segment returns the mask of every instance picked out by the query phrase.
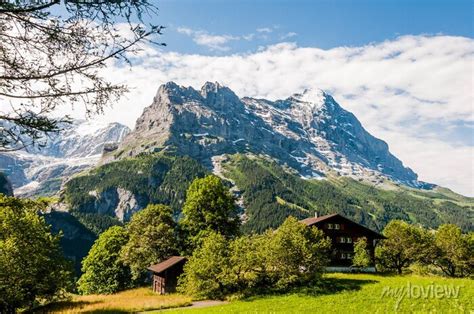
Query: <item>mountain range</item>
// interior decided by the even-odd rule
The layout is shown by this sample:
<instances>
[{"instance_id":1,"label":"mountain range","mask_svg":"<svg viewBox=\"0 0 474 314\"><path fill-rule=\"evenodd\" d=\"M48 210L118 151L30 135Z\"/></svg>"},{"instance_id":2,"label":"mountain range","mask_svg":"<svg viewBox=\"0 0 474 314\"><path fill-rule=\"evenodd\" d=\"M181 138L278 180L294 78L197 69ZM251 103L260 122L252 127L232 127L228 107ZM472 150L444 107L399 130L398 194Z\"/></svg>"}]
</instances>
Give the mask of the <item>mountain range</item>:
<instances>
[{"instance_id":1,"label":"mountain range","mask_svg":"<svg viewBox=\"0 0 474 314\"><path fill-rule=\"evenodd\" d=\"M44 147L31 147L26 150L0 154L0 171L7 175L14 189L17 196L48 196L56 194L59 190L63 181L74 174L94 166L100 161L103 152L107 147L117 145L131 129L119 123L103 124L93 123L82 120L77 120L70 124L65 124L61 133L54 134L45 141Z\"/></svg>"},{"instance_id":2,"label":"mountain range","mask_svg":"<svg viewBox=\"0 0 474 314\"><path fill-rule=\"evenodd\" d=\"M289 215L302 219L313 215L339 212L356 221L379 231L392 219L401 219L433 229L443 223L455 223L465 230L474 229L474 200L441 187L419 181L416 174L390 152L387 143L369 134L354 115L341 107L332 96L318 89L309 89L277 101L246 97L240 98L228 87L208 82L199 90L169 82L159 87L151 105L144 109L133 130L119 123L101 124L79 121L65 127L65 131L49 139L43 148L0 155L0 168L10 181L0 180L4 190L11 191L11 185L16 196L56 196L58 201L45 216L55 231L62 230L64 251L75 260L77 269L96 236L112 225L125 223L135 213L151 203L162 203L172 207L178 220L187 189L194 179L213 173L221 177L235 196L241 210L242 230L246 232L259 232L276 227Z\"/></svg>"},{"instance_id":3,"label":"mountain range","mask_svg":"<svg viewBox=\"0 0 474 314\"><path fill-rule=\"evenodd\" d=\"M147 107L136 123L135 129L127 135L113 154L113 159L136 155L143 152L153 152L172 149L183 155L188 155L210 168L216 156L224 154L249 153L267 156L295 170L304 178L322 178L332 173L378 184L386 179L409 186L431 188L432 186L417 180L417 175L410 169L404 166L401 161L391 154L386 143L368 133L353 114L345 110L329 94L317 89L309 89L299 94L295 94L283 100L272 101L246 97L240 98L230 89L217 83L206 82L199 91L189 87L181 87L170 81L159 88L151 106Z\"/></svg>"}]
</instances>

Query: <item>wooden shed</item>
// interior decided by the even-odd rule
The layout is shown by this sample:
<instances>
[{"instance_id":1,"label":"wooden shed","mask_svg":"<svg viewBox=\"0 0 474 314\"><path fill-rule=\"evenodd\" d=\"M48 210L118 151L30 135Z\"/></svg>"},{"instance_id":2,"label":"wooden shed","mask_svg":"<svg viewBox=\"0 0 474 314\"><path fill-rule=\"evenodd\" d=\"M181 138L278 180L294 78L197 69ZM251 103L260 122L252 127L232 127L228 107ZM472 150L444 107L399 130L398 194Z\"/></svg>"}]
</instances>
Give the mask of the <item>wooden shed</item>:
<instances>
[{"instance_id":1,"label":"wooden shed","mask_svg":"<svg viewBox=\"0 0 474 314\"><path fill-rule=\"evenodd\" d=\"M147 270L151 271L153 276L152 281L152 287L154 292L161 294L175 292L177 284L178 278L183 272L183 267L186 262L186 258L181 256L173 256L160 263L150 266Z\"/></svg>"}]
</instances>

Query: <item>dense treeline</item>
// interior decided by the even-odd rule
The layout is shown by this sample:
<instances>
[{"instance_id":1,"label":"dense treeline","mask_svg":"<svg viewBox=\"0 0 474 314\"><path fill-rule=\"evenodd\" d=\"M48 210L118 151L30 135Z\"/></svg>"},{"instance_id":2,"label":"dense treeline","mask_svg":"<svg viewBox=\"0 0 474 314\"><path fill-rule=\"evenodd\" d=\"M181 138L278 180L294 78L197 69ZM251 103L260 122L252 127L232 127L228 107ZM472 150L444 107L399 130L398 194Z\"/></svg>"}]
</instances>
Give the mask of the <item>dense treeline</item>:
<instances>
[{"instance_id":1,"label":"dense treeline","mask_svg":"<svg viewBox=\"0 0 474 314\"><path fill-rule=\"evenodd\" d=\"M420 224L426 227L435 228L444 223L453 223L461 227L463 231L474 230L474 216L471 208L467 205L463 207L457 204L457 200L444 196L444 201L438 198L443 196L436 194L437 198L430 199L431 193L411 193L409 189L384 190L346 178L335 180L305 180L294 174L289 173L275 163L259 159L252 159L239 155L235 155L224 167L228 170L227 175L236 182L242 193L245 203L246 212L248 219L242 228L248 232L254 231L261 232L270 227L274 228L279 226L287 216L291 215L298 218L305 218L313 215L316 210L321 215L338 212L357 222L379 231L391 220L398 219Z\"/></svg>"},{"instance_id":2,"label":"dense treeline","mask_svg":"<svg viewBox=\"0 0 474 314\"><path fill-rule=\"evenodd\" d=\"M98 195L105 191L122 188L133 193L142 208L149 204L167 204L174 210L175 215L179 214L187 189L194 179L204 176L209 172L196 161L188 157L172 157L161 154L151 154L123 160L103 165L86 174L73 178L67 184L62 198L69 204L72 213L97 213L96 207L97 197L92 194ZM97 221L97 225L92 227L94 220L98 220L98 216L85 216L80 214L76 216L97 231L102 229L109 221Z\"/></svg>"},{"instance_id":3,"label":"dense treeline","mask_svg":"<svg viewBox=\"0 0 474 314\"><path fill-rule=\"evenodd\" d=\"M444 223L455 223L464 231L472 230L474 226L474 217L470 200L465 204L457 199L440 193L427 193L401 188L397 190L384 190L347 178L328 180L305 180L295 174L290 173L275 163L260 159L253 159L235 154L225 166L228 171L226 175L233 180L241 191L244 200L247 220L241 229L245 232L262 232L269 228L277 228L289 215L299 218L305 218L313 215L316 210L320 215L338 212L357 222L379 231L391 220L398 219L420 224L426 227L435 228ZM85 175L74 178L67 183L63 198L71 205L71 213L96 234L118 223L109 217L102 219L103 215L95 213L97 199L90 191L102 192L120 187L133 193L142 207L150 204L163 204L171 206L175 217L179 216L185 197L186 190L195 178L203 177L208 171L195 161L187 157L172 157L161 154L149 154L104 165Z\"/></svg>"},{"instance_id":4,"label":"dense treeline","mask_svg":"<svg viewBox=\"0 0 474 314\"><path fill-rule=\"evenodd\" d=\"M103 232L109 228L113 226L119 226L123 224L117 218L106 215L95 213L84 213L77 211L73 211L71 214L86 228L97 236L98 236Z\"/></svg>"},{"instance_id":5,"label":"dense treeline","mask_svg":"<svg viewBox=\"0 0 474 314\"><path fill-rule=\"evenodd\" d=\"M159 204L150 204L144 209L133 215L132 219L124 227L113 226L99 236L88 255L81 264L83 273L79 281L79 291L87 294L94 293L111 293L119 291L125 288L140 285L147 281L147 266L163 261L167 257L178 254L192 254L194 249L201 246L204 240L209 234L218 233L227 239L232 239L239 233L238 209L231 194L218 177L211 175L204 178L195 179L187 190L182 219L176 219L170 206Z\"/></svg>"},{"instance_id":6,"label":"dense treeline","mask_svg":"<svg viewBox=\"0 0 474 314\"><path fill-rule=\"evenodd\" d=\"M386 238L376 249L376 259L379 270L387 270L396 271L399 275L410 267L416 265L421 265L425 272L438 272L447 276L454 277L468 277L474 275L474 232L471 232L463 234L461 230L458 226L451 224L443 224L436 231L432 230L428 230L418 225L412 225L400 220L392 220L385 228L383 233Z\"/></svg>"},{"instance_id":7,"label":"dense treeline","mask_svg":"<svg viewBox=\"0 0 474 314\"><path fill-rule=\"evenodd\" d=\"M260 235L248 235L229 240L219 233L210 233L194 251L184 267L184 273L179 282L179 289L184 293L200 298L224 298L227 294L235 293L251 295L257 292L283 291L295 286L309 284L319 279L323 271L323 267L328 264L331 242L318 228L309 228L293 217L289 217L277 230L270 230Z\"/></svg>"},{"instance_id":8,"label":"dense treeline","mask_svg":"<svg viewBox=\"0 0 474 314\"><path fill-rule=\"evenodd\" d=\"M30 309L42 302L58 300L65 297L65 292L70 291L72 287L72 266L63 256L59 245L60 237L51 233L50 227L39 213L44 210L48 204L43 201L24 200L12 197L7 197L0 194L0 313L14 313L18 309Z\"/></svg>"}]
</instances>

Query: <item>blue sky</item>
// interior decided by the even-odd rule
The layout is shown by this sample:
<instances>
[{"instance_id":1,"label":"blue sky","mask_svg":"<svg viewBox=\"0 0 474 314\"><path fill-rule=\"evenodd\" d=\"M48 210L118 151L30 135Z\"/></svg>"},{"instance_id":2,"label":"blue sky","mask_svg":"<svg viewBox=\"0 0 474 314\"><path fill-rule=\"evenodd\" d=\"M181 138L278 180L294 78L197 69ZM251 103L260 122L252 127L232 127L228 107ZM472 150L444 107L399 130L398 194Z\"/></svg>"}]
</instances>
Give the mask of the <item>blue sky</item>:
<instances>
[{"instance_id":1,"label":"blue sky","mask_svg":"<svg viewBox=\"0 0 474 314\"><path fill-rule=\"evenodd\" d=\"M348 1L261 1L171 1L156 1L159 11L159 17L153 19L153 23L168 26L163 39L171 50L188 53L203 53L224 54L251 51L261 46L279 42L283 39L294 41L300 46L317 47L325 49L341 46L357 46L396 38L401 35L412 34L440 34L473 37L473 1L446 0L416 1L401 0L397 1L372 0ZM181 27L203 31L211 35L219 35L240 36L254 34L253 40L229 41L227 45L231 49L224 51L213 50L185 39L186 35L176 31Z\"/></svg>"},{"instance_id":2,"label":"blue sky","mask_svg":"<svg viewBox=\"0 0 474 314\"><path fill-rule=\"evenodd\" d=\"M416 172L421 180L442 185L462 194L474 196L474 74L473 1L406 1L204 1L189 1L156 1L160 14L150 22L168 27L160 39L169 46L163 48L145 45L142 53L133 57L133 68L113 63L103 72L111 81L128 85L131 91L102 116L97 118L103 122L120 122L132 127L146 106L150 105L159 86L169 81L199 89L206 81L216 81L231 88L238 96L260 97L273 100L285 98L308 88L319 88L331 94L341 106L355 114L365 128L372 134L388 142L391 152Z\"/></svg>"}]
</instances>

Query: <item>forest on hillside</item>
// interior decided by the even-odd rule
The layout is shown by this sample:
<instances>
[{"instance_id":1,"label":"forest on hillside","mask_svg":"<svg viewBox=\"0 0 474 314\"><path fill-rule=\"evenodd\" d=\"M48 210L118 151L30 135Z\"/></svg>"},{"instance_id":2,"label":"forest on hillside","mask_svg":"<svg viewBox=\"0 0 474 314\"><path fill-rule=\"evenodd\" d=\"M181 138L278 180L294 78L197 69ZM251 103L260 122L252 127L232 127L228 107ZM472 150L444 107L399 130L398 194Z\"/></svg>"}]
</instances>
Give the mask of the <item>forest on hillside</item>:
<instances>
[{"instance_id":1,"label":"forest on hillside","mask_svg":"<svg viewBox=\"0 0 474 314\"><path fill-rule=\"evenodd\" d=\"M424 192L401 188L385 190L348 178L330 178L323 180L310 180L304 179L272 161L261 158L253 158L243 155L231 155L223 165L227 179L235 183L236 197L242 197L245 210L243 227L243 232L262 232L269 228L277 227L290 215L301 219L313 216L316 211L320 215L338 212L356 221L376 230L381 230L390 220L399 219L418 224L428 228L435 228L444 223L454 223L466 231L472 230L474 218L472 202L466 197L463 202L453 196L428 191ZM119 187L132 192L143 208L149 204L169 204L174 210L175 219L179 217L186 191L193 179L205 176L209 171L189 157L172 156L161 153L155 153L118 161L101 166L88 173L74 178L67 183L62 198L70 206L70 211L92 231L97 234L116 222L113 212L103 214L97 207L97 198L91 191L100 194Z\"/></svg>"},{"instance_id":2,"label":"forest on hillside","mask_svg":"<svg viewBox=\"0 0 474 314\"><path fill-rule=\"evenodd\" d=\"M235 182L242 194L245 204L247 220L242 229L248 232L254 231L261 232L270 227L274 228L280 225L286 217L290 215L300 218L312 217L316 211L320 215L338 212L358 222L376 230L382 230L390 220L399 219L429 228L435 228L444 223L452 223L458 225L465 231L473 230L474 222L473 202L466 198L467 202L463 203L452 197L429 192L414 192L408 189L400 188L392 190L385 190L347 178L342 178L323 180L306 180L297 175L290 172L274 162L260 158L252 158L242 155L235 155L223 166L227 170L226 175Z\"/></svg>"}]
</instances>

